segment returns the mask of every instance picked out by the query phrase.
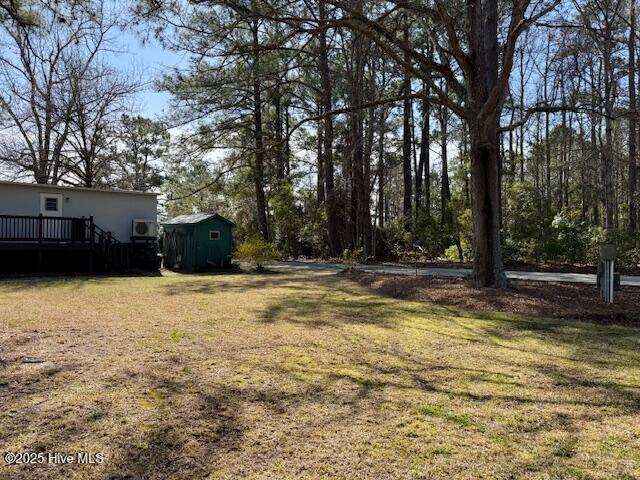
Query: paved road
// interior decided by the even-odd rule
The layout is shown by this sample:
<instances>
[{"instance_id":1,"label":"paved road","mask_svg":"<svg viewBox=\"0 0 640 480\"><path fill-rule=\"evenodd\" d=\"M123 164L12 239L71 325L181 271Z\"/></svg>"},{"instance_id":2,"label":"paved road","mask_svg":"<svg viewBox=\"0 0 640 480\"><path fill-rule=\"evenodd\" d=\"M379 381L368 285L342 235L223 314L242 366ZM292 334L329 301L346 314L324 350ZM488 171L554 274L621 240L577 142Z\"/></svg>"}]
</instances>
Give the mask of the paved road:
<instances>
[{"instance_id":1,"label":"paved road","mask_svg":"<svg viewBox=\"0 0 640 480\"><path fill-rule=\"evenodd\" d=\"M591 284L596 285L596 275L592 274L568 273L538 272L506 271L507 277L511 279L550 282L573 283ZM321 263L302 261L290 261L286 262L271 262L268 267L275 270L323 272L340 271L347 267L343 264ZM367 272L406 275L415 275L416 269L408 266L380 265L356 265L355 268ZM469 269L420 267L417 270L418 275L461 277L470 273ZM640 276L621 276L621 285L640 287Z\"/></svg>"}]
</instances>

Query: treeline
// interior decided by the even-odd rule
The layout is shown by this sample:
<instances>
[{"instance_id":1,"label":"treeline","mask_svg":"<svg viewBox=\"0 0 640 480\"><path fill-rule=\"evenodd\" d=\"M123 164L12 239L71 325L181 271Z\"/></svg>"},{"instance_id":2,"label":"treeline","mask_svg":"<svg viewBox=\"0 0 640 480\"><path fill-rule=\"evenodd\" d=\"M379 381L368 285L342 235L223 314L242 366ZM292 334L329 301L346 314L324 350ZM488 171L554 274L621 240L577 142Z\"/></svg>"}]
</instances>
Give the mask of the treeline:
<instances>
[{"instance_id":1,"label":"treeline","mask_svg":"<svg viewBox=\"0 0 640 480\"><path fill-rule=\"evenodd\" d=\"M520 260L594 262L599 242L612 238L621 244L625 262L637 264L637 142L635 5L631 1L529 2L347 2L319 0L299 2L235 2L222 7L187 3L144 11L159 25L172 26L163 36L170 47L190 54L190 67L166 76L162 86L173 93L180 121L196 125L195 150L228 149L195 178L187 171L166 190L179 199L168 207L178 212L199 203L223 210L238 219L243 235L260 234L293 255L337 255L356 251L358 256L384 258L418 250L426 255L476 260L476 277L480 284L503 284L501 246L508 258Z\"/></svg>"},{"instance_id":2,"label":"treeline","mask_svg":"<svg viewBox=\"0 0 640 480\"><path fill-rule=\"evenodd\" d=\"M170 215L196 210L221 212L237 222L239 239L257 236L276 243L288 255L373 257L447 257L474 261L474 277L478 285L505 286L503 260L593 262L601 241L616 240L627 264L639 264L638 234L637 115L638 36L635 23L636 0L518 1L487 0L349 1L331 0L206 2L142 0L135 4L132 18L167 47L185 56L185 62L158 79L157 88L172 93L172 114L164 121L183 133L173 138L171 154L163 160L165 210Z\"/></svg>"}]
</instances>

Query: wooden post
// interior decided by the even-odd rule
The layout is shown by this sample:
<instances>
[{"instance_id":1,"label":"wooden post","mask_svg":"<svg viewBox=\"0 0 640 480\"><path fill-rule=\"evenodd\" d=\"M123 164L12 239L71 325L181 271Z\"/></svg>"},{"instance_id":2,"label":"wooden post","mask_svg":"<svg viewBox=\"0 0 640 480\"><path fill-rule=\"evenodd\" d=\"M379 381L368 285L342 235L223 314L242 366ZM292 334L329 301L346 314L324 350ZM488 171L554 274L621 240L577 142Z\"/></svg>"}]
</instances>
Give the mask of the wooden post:
<instances>
[{"instance_id":1,"label":"wooden post","mask_svg":"<svg viewBox=\"0 0 640 480\"><path fill-rule=\"evenodd\" d=\"M89 244L89 271L92 272L94 271L94 247L95 227L93 219L93 216L89 216L89 239L88 237Z\"/></svg>"},{"instance_id":2,"label":"wooden post","mask_svg":"<svg viewBox=\"0 0 640 480\"><path fill-rule=\"evenodd\" d=\"M89 242L93 245L95 237L95 226L93 218L93 216L91 216L89 217L90 225L89 238Z\"/></svg>"},{"instance_id":3,"label":"wooden post","mask_svg":"<svg viewBox=\"0 0 640 480\"><path fill-rule=\"evenodd\" d=\"M40 273L42 270L43 257L42 253L43 231L43 216L44 215L40 214L38 220L38 249L37 268Z\"/></svg>"}]
</instances>

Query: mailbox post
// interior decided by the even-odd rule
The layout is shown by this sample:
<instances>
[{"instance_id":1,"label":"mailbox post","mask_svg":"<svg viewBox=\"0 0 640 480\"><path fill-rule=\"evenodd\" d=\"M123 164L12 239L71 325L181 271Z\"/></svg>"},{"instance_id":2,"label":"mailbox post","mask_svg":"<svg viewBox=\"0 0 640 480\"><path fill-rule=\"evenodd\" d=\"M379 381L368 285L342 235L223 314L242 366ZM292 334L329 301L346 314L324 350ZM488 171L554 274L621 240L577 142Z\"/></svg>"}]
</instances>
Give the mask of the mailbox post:
<instances>
[{"instance_id":1,"label":"mailbox post","mask_svg":"<svg viewBox=\"0 0 640 480\"><path fill-rule=\"evenodd\" d=\"M601 292L603 301L608 304L613 303L614 293L614 264L616 253L616 248L614 244L610 244L601 244L600 249L601 263L602 267L600 273L601 276L600 281Z\"/></svg>"}]
</instances>

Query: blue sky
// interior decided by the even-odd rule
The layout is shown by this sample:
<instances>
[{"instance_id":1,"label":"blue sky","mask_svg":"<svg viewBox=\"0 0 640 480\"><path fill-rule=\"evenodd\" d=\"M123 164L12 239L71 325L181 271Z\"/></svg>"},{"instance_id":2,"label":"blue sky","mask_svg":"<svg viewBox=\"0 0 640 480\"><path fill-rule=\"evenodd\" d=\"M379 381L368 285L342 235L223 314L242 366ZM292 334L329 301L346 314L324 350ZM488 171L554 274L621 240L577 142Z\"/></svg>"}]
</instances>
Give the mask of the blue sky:
<instances>
[{"instance_id":1,"label":"blue sky","mask_svg":"<svg viewBox=\"0 0 640 480\"><path fill-rule=\"evenodd\" d=\"M160 116L168 110L170 97L167 93L154 91L153 81L160 78L163 72L172 67L185 63L185 57L174 52L163 48L155 39L151 38L143 43L136 35L130 32L119 32L116 41L118 47L123 53L112 54L107 57L109 63L122 70L131 70L141 75L145 84L143 88L138 94L135 99L141 115L153 118Z\"/></svg>"}]
</instances>

